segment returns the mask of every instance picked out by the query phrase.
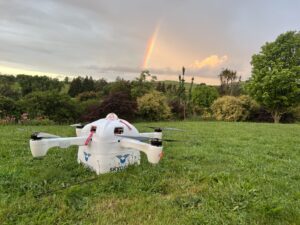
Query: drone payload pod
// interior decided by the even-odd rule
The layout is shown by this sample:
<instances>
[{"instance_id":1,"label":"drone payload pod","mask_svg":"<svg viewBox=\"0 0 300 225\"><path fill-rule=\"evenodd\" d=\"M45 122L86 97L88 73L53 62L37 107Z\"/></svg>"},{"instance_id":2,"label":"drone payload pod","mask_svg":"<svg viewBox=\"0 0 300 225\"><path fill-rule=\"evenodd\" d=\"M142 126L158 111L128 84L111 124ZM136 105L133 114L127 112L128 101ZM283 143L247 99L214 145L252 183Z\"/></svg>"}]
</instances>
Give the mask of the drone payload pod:
<instances>
[{"instance_id":1,"label":"drone payload pod","mask_svg":"<svg viewBox=\"0 0 300 225\"><path fill-rule=\"evenodd\" d=\"M73 145L79 146L78 153L78 163L81 163L93 170L98 174L101 174L113 171L118 171L123 169L129 165L136 164L140 164L140 152L144 152L147 156L148 161L153 164L157 164L160 160L163 154L162 149L162 133L160 129L150 133L139 133L138 131L133 125L126 121L118 118L116 114L110 113L104 118L88 124L84 126L76 126L76 133L77 137L62 137L45 133L35 133L31 136L30 143L30 147L33 157L40 157L45 156L50 148L55 147L66 148ZM148 143L142 142L144 141L151 141Z\"/></svg>"}]
</instances>

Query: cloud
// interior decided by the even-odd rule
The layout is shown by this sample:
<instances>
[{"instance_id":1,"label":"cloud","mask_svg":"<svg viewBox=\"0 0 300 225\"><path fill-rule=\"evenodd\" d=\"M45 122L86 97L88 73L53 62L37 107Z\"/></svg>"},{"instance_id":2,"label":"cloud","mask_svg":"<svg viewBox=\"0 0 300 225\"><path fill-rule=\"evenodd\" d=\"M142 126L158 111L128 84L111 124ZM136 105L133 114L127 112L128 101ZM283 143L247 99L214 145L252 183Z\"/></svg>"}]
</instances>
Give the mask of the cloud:
<instances>
[{"instance_id":1,"label":"cloud","mask_svg":"<svg viewBox=\"0 0 300 225\"><path fill-rule=\"evenodd\" d=\"M215 55L211 55L200 61L199 60L195 60L192 66L190 67L195 68L201 69L206 68L215 68L221 65L227 61L228 60L228 56L226 55L219 57L221 56Z\"/></svg>"},{"instance_id":2,"label":"cloud","mask_svg":"<svg viewBox=\"0 0 300 225\"><path fill-rule=\"evenodd\" d=\"M133 78L139 75L148 39L152 34L159 19L163 18L156 49L157 54L152 56L149 71L158 76L172 77L176 80L182 65L187 66L186 75L211 78L216 76L224 66L238 71L244 77L249 76L251 69L250 61L253 54L259 51L260 46L266 41L272 41L279 34L288 30L299 30L300 10L300 1L289 1L289 5L284 1L274 0L260 1L256 0L247 2L235 0L226 1L225 7L221 0L203 1L191 0L187 1L171 0L154 0L150 1L130 0L124 1L120 0L110 1L89 0L85 1L79 0L30 0L24 1L16 0L0 1L0 72L41 72L71 76L79 75L83 76L87 75L95 78L104 77L109 80L113 80L117 76L121 76L127 79ZM271 7L268 12L264 9Z\"/></svg>"}]
</instances>

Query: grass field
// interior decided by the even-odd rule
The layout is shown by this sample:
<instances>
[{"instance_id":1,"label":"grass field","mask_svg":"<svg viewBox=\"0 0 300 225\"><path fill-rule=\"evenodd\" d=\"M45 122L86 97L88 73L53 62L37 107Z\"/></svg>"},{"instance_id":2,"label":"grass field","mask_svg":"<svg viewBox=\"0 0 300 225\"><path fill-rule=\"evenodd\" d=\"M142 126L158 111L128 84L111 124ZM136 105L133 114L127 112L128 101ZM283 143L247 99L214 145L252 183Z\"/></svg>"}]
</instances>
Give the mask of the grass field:
<instances>
[{"instance_id":1,"label":"grass field","mask_svg":"<svg viewBox=\"0 0 300 225\"><path fill-rule=\"evenodd\" d=\"M186 143L165 143L165 155L161 163L156 166L150 165L143 156L141 166L133 166L121 172L97 176L77 163L77 149L73 147L66 150L52 149L44 159L33 159L29 149L28 138L33 131L42 131L69 136L74 135L74 130L67 126L0 126L0 224L145 224L300 224L300 125L208 122L171 122L169 123L151 123L156 125L178 127L185 129L185 133L165 132L167 138L187 139ZM137 123L137 127L144 131L145 123Z\"/></svg>"}]
</instances>

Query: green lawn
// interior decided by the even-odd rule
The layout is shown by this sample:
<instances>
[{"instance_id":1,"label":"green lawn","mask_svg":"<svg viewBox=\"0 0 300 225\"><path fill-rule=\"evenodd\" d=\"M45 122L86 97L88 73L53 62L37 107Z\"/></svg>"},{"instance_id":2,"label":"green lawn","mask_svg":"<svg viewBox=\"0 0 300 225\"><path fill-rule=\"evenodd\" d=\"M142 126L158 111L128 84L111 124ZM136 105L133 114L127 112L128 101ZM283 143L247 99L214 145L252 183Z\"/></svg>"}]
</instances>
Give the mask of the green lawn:
<instances>
[{"instance_id":1,"label":"green lawn","mask_svg":"<svg viewBox=\"0 0 300 225\"><path fill-rule=\"evenodd\" d=\"M28 138L33 131L42 131L69 136L74 135L74 130L67 126L0 126L0 224L148 224L300 224L300 125L209 122L171 122L153 124L183 128L187 132L164 132L167 138L187 139L186 143L165 143L165 156L158 166L150 165L143 156L141 166L133 166L121 172L97 176L76 162L77 150L74 146L66 150L52 149L44 159L33 159L29 149ZM146 123L138 123L137 127L144 131Z\"/></svg>"}]
</instances>

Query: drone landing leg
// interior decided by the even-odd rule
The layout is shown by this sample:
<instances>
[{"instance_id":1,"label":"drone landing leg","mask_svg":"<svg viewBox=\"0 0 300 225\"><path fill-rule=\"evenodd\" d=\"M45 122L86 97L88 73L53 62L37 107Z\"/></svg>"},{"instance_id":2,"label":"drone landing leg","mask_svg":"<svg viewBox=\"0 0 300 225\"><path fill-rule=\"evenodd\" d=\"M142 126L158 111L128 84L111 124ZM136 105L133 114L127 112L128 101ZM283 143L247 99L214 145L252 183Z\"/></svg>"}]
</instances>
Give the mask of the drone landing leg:
<instances>
[{"instance_id":1,"label":"drone landing leg","mask_svg":"<svg viewBox=\"0 0 300 225\"><path fill-rule=\"evenodd\" d=\"M41 157L46 155L48 150L53 147L67 148L68 147L72 145L75 145L80 146L84 145L87 138L88 137L71 137L67 138L53 138L37 140L30 140L30 147L33 157Z\"/></svg>"},{"instance_id":2,"label":"drone landing leg","mask_svg":"<svg viewBox=\"0 0 300 225\"><path fill-rule=\"evenodd\" d=\"M136 140L124 138L120 142L122 147L125 148L129 148L136 149L136 150L144 152L147 156L147 158L150 163L157 164L161 158L162 156L162 147L153 146L149 144L141 142Z\"/></svg>"}]
</instances>

